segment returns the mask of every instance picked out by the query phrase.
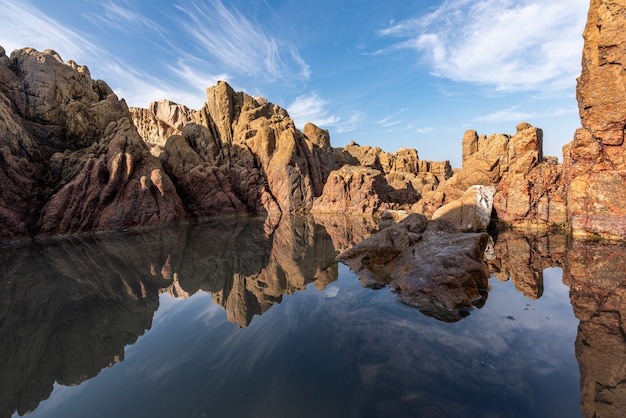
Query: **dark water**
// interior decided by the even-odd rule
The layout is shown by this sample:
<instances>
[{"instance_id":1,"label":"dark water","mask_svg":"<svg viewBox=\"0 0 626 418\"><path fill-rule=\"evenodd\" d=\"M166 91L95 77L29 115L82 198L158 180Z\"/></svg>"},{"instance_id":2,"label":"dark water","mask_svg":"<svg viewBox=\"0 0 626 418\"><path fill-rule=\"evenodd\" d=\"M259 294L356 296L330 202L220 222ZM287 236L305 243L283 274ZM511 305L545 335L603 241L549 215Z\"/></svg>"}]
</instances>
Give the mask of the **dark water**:
<instances>
[{"instance_id":1,"label":"dark water","mask_svg":"<svg viewBox=\"0 0 626 418\"><path fill-rule=\"evenodd\" d=\"M362 287L357 277L334 259L338 252L369 235L373 226L353 219L288 217L281 219L223 220L200 225L41 243L19 248L0 248L0 416L69 417L528 417L624 416L626 401L626 347L622 313L626 314L626 251L625 247L572 242L561 236L524 236L508 232L496 236L495 257L490 262L493 272L486 304L456 323L441 322L399 302L389 289L373 290Z\"/></svg>"}]
</instances>

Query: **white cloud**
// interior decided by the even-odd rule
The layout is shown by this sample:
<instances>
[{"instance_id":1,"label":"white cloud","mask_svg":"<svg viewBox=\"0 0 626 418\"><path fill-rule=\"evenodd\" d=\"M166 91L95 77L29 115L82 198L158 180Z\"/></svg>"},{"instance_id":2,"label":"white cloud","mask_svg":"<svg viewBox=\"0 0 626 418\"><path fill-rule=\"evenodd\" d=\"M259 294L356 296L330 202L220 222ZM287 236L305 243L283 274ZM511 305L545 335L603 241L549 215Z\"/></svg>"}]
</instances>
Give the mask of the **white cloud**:
<instances>
[{"instance_id":1,"label":"white cloud","mask_svg":"<svg viewBox=\"0 0 626 418\"><path fill-rule=\"evenodd\" d=\"M398 125L402 123L402 120L398 119L397 117L402 113L406 111L408 109L400 109L400 110L375 122L377 124L383 127L390 127Z\"/></svg>"},{"instance_id":2,"label":"white cloud","mask_svg":"<svg viewBox=\"0 0 626 418\"><path fill-rule=\"evenodd\" d=\"M139 33L143 33L146 29L161 34L163 39L168 37L163 35L165 31L161 26L138 11L136 5L131 0L109 0L103 2L101 1L93 2L95 7L101 8L96 12L88 13L84 16L94 24L103 25L119 31L128 33L132 32Z\"/></svg>"},{"instance_id":3,"label":"white cloud","mask_svg":"<svg viewBox=\"0 0 626 418\"><path fill-rule=\"evenodd\" d=\"M559 90L574 88L576 76L580 74L580 59L583 42L581 36L587 16L588 0L554 0L547 2L536 0L486 0L478 2L466 0L449 0L429 14L392 24L378 33L383 36L403 38L389 47L387 51L410 48L424 54L424 62L431 66L433 75L458 81L488 85L500 91Z\"/></svg>"},{"instance_id":4,"label":"white cloud","mask_svg":"<svg viewBox=\"0 0 626 418\"><path fill-rule=\"evenodd\" d=\"M578 113L578 108L574 106L567 108L559 108L544 112L539 112L535 111L531 112L519 110L520 106L514 106L506 109L498 111L482 116L473 119L474 122L500 123L503 122L513 122L518 123L522 121L527 121L533 119L557 118L563 116L573 115Z\"/></svg>"},{"instance_id":5,"label":"white cloud","mask_svg":"<svg viewBox=\"0 0 626 418\"><path fill-rule=\"evenodd\" d=\"M316 92L312 92L311 94L298 96L287 108L289 114L294 121L297 127L302 128L308 121L320 127L325 126L336 125L340 120L339 118L328 114L327 106L330 102L318 96Z\"/></svg>"},{"instance_id":6,"label":"white cloud","mask_svg":"<svg viewBox=\"0 0 626 418\"><path fill-rule=\"evenodd\" d=\"M355 131L360 125L364 119L364 113L359 111L353 111L350 116L347 120L339 120L335 125L335 131L338 133L345 133Z\"/></svg>"},{"instance_id":7,"label":"white cloud","mask_svg":"<svg viewBox=\"0 0 626 418\"><path fill-rule=\"evenodd\" d=\"M78 62L84 61L88 54L97 54L101 50L86 37L76 33L47 16L27 1L16 2L9 0L0 0L0 10L2 10L2 31L0 31L0 45L10 54L11 50L27 47L31 47L41 51L47 49L52 48L65 59L72 59Z\"/></svg>"},{"instance_id":8,"label":"white cloud","mask_svg":"<svg viewBox=\"0 0 626 418\"><path fill-rule=\"evenodd\" d=\"M228 66L234 71L253 76L269 76L274 79L308 79L310 75L310 68L298 54L293 47L289 45L283 46L273 37L269 35L261 25L248 19L234 7L228 8L219 0L210 0L206 2L191 1L176 7L185 14L188 21L181 22L181 26L195 41L202 50Z\"/></svg>"},{"instance_id":9,"label":"white cloud","mask_svg":"<svg viewBox=\"0 0 626 418\"><path fill-rule=\"evenodd\" d=\"M513 107L498 111L482 116L473 119L476 122L499 123L502 122L513 122L518 123L525 120L533 118L536 115L533 113L519 111L517 107Z\"/></svg>"},{"instance_id":10,"label":"white cloud","mask_svg":"<svg viewBox=\"0 0 626 418\"><path fill-rule=\"evenodd\" d=\"M424 127L422 128L417 128L416 131L417 134L428 134L433 132L434 130L434 128L430 127Z\"/></svg>"},{"instance_id":11,"label":"white cloud","mask_svg":"<svg viewBox=\"0 0 626 418\"><path fill-rule=\"evenodd\" d=\"M93 78L104 78L120 98L124 98L130 106L147 106L149 102L166 98L191 106L200 105L204 99L204 88L209 85L197 87L197 91L180 89L163 80L141 71L126 63L122 63L120 59L81 32L75 31L63 24L47 16L27 1L20 2L19 6L14 2L7 0L0 0L0 8L3 12L3 29L0 33L0 45L8 51L29 46L41 51L50 48L54 49L66 60L73 60L80 64L89 66ZM199 75L182 66L176 74L183 78L196 76L207 81L213 81L210 77ZM123 15L123 11L117 11Z\"/></svg>"}]
</instances>

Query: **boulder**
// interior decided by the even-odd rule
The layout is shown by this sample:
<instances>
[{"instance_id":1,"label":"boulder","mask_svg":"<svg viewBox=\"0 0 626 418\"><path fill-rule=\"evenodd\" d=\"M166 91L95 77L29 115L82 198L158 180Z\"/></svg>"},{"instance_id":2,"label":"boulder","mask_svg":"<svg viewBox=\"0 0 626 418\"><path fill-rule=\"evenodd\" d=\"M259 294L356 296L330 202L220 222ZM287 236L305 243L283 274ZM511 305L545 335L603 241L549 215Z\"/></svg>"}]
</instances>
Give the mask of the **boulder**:
<instances>
[{"instance_id":1,"label":"boulder","mask_svg":"<svg viewBox=\"0 0 626 418\"><path fill-rule=\"evenodd\" d=\"M493 206L493 199L495 192L495 188L491 186L474 185L467 190L460 198L440 208L433 213L432 219L444 219L456 226L461 232L469 232L486 231L491 221L491 217Z\"/></svg>"},{"instance_id":2,"label":"boulder","mask_svg":"<svg viewBox=\"0 0 626 418\"><path fill-rule=\"evenodd\" d=\"M364 285L376 288L387 285L396 291L400 300L419 309L425 314L447 322L457 321L468 315L472 307L482 307L486 299L488 269L483 257L490 236L485 233L462 233L452 224L442 219L429 222L423 215L413 214L398 223L379 232L339 255L336 259L347 264L361 279Z\"/></svg>"}]
</instances>

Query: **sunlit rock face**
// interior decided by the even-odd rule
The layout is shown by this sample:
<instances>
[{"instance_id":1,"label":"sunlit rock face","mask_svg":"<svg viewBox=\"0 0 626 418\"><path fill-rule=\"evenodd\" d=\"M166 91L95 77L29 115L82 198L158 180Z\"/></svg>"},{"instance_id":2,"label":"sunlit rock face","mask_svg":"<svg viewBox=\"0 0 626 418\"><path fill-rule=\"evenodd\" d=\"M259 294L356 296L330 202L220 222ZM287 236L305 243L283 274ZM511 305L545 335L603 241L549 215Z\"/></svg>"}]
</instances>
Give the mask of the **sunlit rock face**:
<instances>
[{"instance_id":1,"label":"sunlit rock face","mask_svg":"<svg viewBox=\"0 0 626 418\"><path fill-rule=\"evenodd\" d=\"M312 212L319 213L363 214L370 215L378 214L390 209L408 209L422 198L422 194L432 190L453 174L449 161L437 162L420 160L415 149L401 149L394 153L385 152L379 147L361 146L352 142L345 147L333 149L334 157L340 169L330 172L322 193L314 202Z\"/></svg>"},{"instance_id":2,"label":"sunlit rock face","mask_svg":"<svg viewBox=\"0 0 626 418\"><path fill-rule=\"evenodd\" d=\"M476 185L469 188L460 198L445 205L435 211L432 216L432 220L439 219L444 219L456 226L461 232L469 232L486 231L491 222L491 216L493 208L493 199L495 192L495 188L491 186Z\"/></svg>"},{"instance_id":3,"label":"sunlit rock face","mask_svg":"<svg viewBox=\"0 0 626 418\"><path fill-rule=\"evenodd\" d=\"M0 224L0 240L21 239L34 234L62 234L168 223L185 219L185 213L174 187L131 123L127 107L103 81L91 79L88 69L71 61L64 63L56 52L49 50L39 52L28 48L14 51L9 58L0 47L0 157L2 161L0 165Z\"/></svg>"},{"instance_id":4,"label":"sunlit rock face","mask_svg":"<svg viewBox=\"0 0 626 418\"><path fill-rule=\"evenodd\" d=\"M564 270L564 282L570 286L570 299L576 316L580 321L576 343L576 355L580 364L582 408L584 417L621 417L626 409L626 329L623 319L626 315L626 247L622 246L572 241L568 252L567 263Z\"/></svg>"},{"instance_id":5,"label":"sunlit rock face","mask_svg":"<svg viewBox=\"0 0 626 418\"><path fill-rule=\"evenodd\" d=\"M193 121L193 115L195 112L185 106L164 99L150 103L147 109L135 107L129 108L133 122L137 128L138 132L150 148L152 154L158 157L162 151L166 141L170 137L174 135L180 135L184 126Z\"/></svg>"},{"instance_id":6,"label":"sunlit rock face","mask_svg":"<svg viewBox=\"0 0 626 418\"><path fill-rule=\"evenodd\" d=\"M459 198L473 185L491 186L496 188L493 204L494 211L498 220L506 224L522 226L530 224L534 225L563 224L567 223L565 199L562 182L562 168L554 157L543 157L543 134L541 130L527 123L519 123L515 135L499 134L478 136L475 130L468 130L463 137L463 166L451 178L429 193L414 207L415 211L431 216L438 208Z\"/></svg>"},{"instance_id":7,"label":"sunlit rock face","mask_svg":"<svg viewBox=\"0 0 626 418\"><path fill-rule=\"evenodd\" d=\"M623 35L626 28L626 5L623 1L607 2L599 0L591 0L587 24L583 35L585 40L582 61L582 72L577 84L577 96L582 127L576 131L573 141L563 148L569 217L574 234L582 236L599 235L604 237L622 239L626 236L626 144L624 140L626 121L626 76L625 72L626 56L623 46Z\"/></svg>"}]
</instances>

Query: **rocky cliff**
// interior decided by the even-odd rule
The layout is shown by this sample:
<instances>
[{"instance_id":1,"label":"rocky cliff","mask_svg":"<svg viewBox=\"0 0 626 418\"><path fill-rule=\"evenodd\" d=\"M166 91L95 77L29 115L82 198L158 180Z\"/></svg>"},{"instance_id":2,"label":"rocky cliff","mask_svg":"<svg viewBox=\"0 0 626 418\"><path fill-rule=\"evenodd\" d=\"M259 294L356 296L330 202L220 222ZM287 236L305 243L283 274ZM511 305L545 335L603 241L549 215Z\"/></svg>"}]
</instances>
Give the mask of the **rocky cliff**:
<instances>
[{"instance_id":1,"label":"rocky cliff","mask_svg":"<svg viewBox=\"0 0 626 418\"><path fill-rule=\"evenodd\" d=\"M564 163L542 154L542 129L520 122L514 135L498 134L488 136L469 130L463 137L463 167L453 172L448 162L421 161L416 150L402 149L394 153L352 143L343 148L332 148L328 132L309 123L299 131L285 109L264 99L235 91L223 81L207 89L205 105L197 111L166 100L130 110L103 81L91 79L88 69L71 61L64 63L55 51L16 50L8 58L0 47L0 184L0 241L13 240L43 234L62 234L163 224L227 214L308 212L378 215L389 209L423 214L429 217L442 206L460 198L473 185L494 187L493 212L495 221L520 227L571 228L575 235L624 239L626 235L626 163L625 156L626 96L622 34L626 22L623 2L591 1L577 95L582 125L571 143L563 147Z\"/></svg>"},{"instance_id":2,"label":"rocky cliff","mask_svg":"<svg viewBox=\"0 0 626 418\"><path fill-rule=\"evenodd\" d=\"M569 219L574 234L585 236L594 235L624 239L626 235L626 145L624 139L626 123L626 52L624 48L624 32L626 28L626 3L622 1L607 2L600 0L591 0L587 24L583 35L585 40L582 61L582 72L577 84L577 96L582 127L576 131L574 140L563 148L564 164Z\"/></svg>"},{"instance_id":3,"label":"rocky cliff","mask_svg":"<svg viewBox=\"0 0 626 418\"><path fill-rule=\"evenodd\" d=\"M8 240L26 237L36 234L62 234L145 225L154 225L177 221L185 217L184 209L172 183L133 126L125 101L118 99L105 82L91 79L88 69L71 61L64 63L57 53L50 50L40 52L30 49L15 50L8 58L0 47L0 206L0 239Z\"/></svg>"}]
</instances>

